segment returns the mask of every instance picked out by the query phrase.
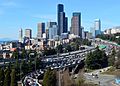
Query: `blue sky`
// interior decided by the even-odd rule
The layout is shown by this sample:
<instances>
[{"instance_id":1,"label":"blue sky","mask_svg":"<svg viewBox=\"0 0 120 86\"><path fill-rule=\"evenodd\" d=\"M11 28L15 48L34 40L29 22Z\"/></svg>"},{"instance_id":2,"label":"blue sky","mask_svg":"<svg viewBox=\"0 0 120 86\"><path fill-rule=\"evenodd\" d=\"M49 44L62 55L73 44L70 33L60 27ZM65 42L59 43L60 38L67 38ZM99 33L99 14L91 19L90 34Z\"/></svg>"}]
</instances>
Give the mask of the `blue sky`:
<instances>
[{"instance_id":1,"label":"blue sky","mask_svg":"<svg viewBox=\"0 0 120 86\"><path fill-rule=\"evenodd\" d=\"M73 12L81 12L82 16L82 26L86 27L85 28L85 30L89 30L94 24L94 20L97 18L100 18L102 23L102 30L106 29L107 28L120 25L120 0L0 0L0 38L7 38L18 39L18 32L20 28L23 28L23 30L27 28L31 28L33 31L33 36L36 36L37 30L37 23L40 22L47 22L51 20L52 21L56 21L57 5L59 3L60 3L64 4L65 8L66 16L68 16L69 20L69 27L71 18Z\"/></svg>"}]
</instances>

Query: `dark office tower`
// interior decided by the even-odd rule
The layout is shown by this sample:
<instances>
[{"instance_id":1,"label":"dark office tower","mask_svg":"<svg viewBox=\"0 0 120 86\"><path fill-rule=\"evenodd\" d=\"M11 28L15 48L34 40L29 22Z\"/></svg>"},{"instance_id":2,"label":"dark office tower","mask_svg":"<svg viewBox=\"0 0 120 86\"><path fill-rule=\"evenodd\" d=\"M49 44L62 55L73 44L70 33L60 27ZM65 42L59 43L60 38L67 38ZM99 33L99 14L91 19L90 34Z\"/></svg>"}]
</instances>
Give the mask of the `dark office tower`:
<instances>
[{"instance_id":1,"label":"dark office tower","mask_svg":"<svg viewBox=\"0 0 120 86\"><path fill-rule=\"evenodd\" d=\"M59 31L60 35L59 33L60 36L63 32L64 34L65 26L65 13L64 12L60 12L60 25L57 26L59 27L60 26Z\"/></svg>"},{"instance_id":2,"label":"dark office tower","mask_svg":"<svg viewBox=\"0 0 120 86\"><path fill-rule=\"evenodd\" d=\"M69 18L65 17L65 23L64 27L65 25L64 33L67 33L68 31L68 19Z\"/></svg>"},{"instance_id":3,"label":"dark office tower","mask_svg":"<svg viewBox=\"0 0 120 86\"><path fill-rule=\"evenodd\" d=\"M58 22L58 34L60 37L61 33L64 33L65 25L65 15L64 8L63 4L58 4L58 10L57 8L58 14L57 16L58 20L57 18Z\"/></svg>"},{"instance_id":4,"label":"dark office tower","mask_svg":"<svg viewBox=\"0 0 120 86\"><path fill-rule=\"evenodd\" d=\"M81 22L81 13L79 12L75 12L74 11L73 16L71 20L71 34L73 34L81 37L82 39L82 35Z\"/></svg>"},{"instance_id":5,"label":"dark office tower","mask_svg":"<svg viewBox=\"0 0 120 86\"><path fill-rule=\"evenodd\" d=\"M64 8L63 4L58 4L58 13L63 12L64 12Z\"/></svg>"},{"instance_id":6,"label":"dark office tower","mask_svg":"<svg viewBox=\"0 0 120 86\"><path fill-rule=\"evenodd\" d=\"M42 38L43 33L45 33L45 23L38 23L38 29L37 36L38 38Z\"/></svg>"}]
</instances>

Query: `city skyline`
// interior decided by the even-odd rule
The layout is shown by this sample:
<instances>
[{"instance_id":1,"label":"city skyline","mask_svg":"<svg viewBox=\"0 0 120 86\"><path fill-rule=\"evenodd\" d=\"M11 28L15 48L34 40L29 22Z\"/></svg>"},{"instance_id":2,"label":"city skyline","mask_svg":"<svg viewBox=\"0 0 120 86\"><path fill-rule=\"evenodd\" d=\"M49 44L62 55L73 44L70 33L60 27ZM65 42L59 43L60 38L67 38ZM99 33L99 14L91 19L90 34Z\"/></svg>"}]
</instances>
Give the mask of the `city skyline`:
<instances>
[{"instance_id":1,"label":"city skyline","mask_svg":"<svg viewBox=\"0 0 120 86\"><path fill-rule=\"evenodd\" d=\"M0 1L0 20L3 20L1 21L0 22L0 38L7 38L18 39L18 33L20 28L24 29L28 28L32 29L33 35L33 37L36 37L37 31L37 23L42 22L49 22L50 20L53 21L57 22L57 4L61 3L65 6L64 10L65 9L66 16L68 17L68 23L69 21L68 29L69 29L71 21L72 13L78 11L76 12L81 12L82 24L83 27L85 27L85 30L89 30L94 24L94 19L99 18L101 19L102 30L106 29L107 28L115 26L119 26L119 13L118 11L120 7L119 6L119 1L108 0L96 1L86 1L88 0L82 1L76 1L78 2L68 0L64 1L65 0L57 0L49 2L48 0L43 1L35 0L37 1L32 0L28 2L28 0L24 1L25 0L3 0L5 1ZM49 7L49 11L48 9ZM104 9L105 8L107 9Z\"/></svg>"}]
</instances>

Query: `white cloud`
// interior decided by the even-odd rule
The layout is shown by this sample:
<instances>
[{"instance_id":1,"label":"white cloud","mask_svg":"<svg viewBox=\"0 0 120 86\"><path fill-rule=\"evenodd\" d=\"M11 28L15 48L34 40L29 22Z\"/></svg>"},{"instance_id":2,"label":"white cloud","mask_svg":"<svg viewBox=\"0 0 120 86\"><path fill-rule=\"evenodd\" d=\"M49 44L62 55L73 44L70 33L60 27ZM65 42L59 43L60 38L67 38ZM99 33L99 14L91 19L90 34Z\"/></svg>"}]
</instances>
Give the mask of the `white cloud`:
<instances>
[{"instance_id":1,"label":"white cloud","mask_svg":"<svg viewBox=\"0 0 120 86\"><path fill-rule=\"evenodd\" d=\"M56 18L56 15L45 15L47 14L44 15L36 14L31 17L36 18L46 20L54 20L55 22Z\"/></svg>"}]
</instances>

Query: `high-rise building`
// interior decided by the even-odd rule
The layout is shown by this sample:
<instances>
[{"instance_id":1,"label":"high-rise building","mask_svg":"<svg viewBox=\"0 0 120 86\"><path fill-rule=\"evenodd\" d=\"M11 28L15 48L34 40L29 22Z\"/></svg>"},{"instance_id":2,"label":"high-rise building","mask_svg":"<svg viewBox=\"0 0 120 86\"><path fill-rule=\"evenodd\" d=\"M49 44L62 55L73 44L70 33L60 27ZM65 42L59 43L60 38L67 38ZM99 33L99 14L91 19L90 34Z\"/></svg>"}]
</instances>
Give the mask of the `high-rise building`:
<instances>
[{"instance_id":1,"label":"high-rise building","mask_svg":"<svg viewBox=\"0 0 120 86\"><path fill-rule=\"evenodd\" d=\"M101 23L100 19L95 19L95 25L94 23L95 32L95 36L98 36L96 35L101 34Z\"/></svg>"},{"instance_id":2,"label":"high-rise building","mask_svg":"<svg viewBox=\"0 0 120 86\"><path fill-rule=\"evenodd\" d=\"M50 22L52 21L48 22L47 23L47 28L51 28L53 25L57 25L57 23L55 22Z\"/></svg>"},{"instance_id":3,"label":"high-rise building","mask_svg":"<svg viewBox=\"0 0 120 86\"><path fill-rule=\"evenodd\" d=\"M81 37L82 39L82 35L81 22L81 13L79 12L75 12L74 11L73 16L71 20L71 29L70 27L71 31L71 34L73 34Z\"/></svg>"},{"instance_id":4,"label":"high-rise building","mask_svg":"<svg viewBox=\"0 0 120 86\"><path fill-rule=\"evenodd\" d=\"M82 31L82 39L85 39L84 28L85 27L81 27Z\"/></svg>"},{"instance_id":5,"label":"high-rise building","mask_svg":"<svg viewBox=\"0 0 120 86\"><path fill-rule=\"evenodd\" d=\"M50 38L49 37L49 29L46 29L45 34L46 32L46 39Z\"/></svg>"},{"instance_id":6,"label":"high-rise building","mask_svg":"<svg viewBox=\"0 0 120 86\"><path fill-rule=\"evenodd\" d=\"M65 26L65 12L60 12L60 23L59 27L60 26L59 30L59 34L60 36L63 32L64 34Z\"/></svg>"},{"instance_id":7,"label":"high-rise building","mask_svg":"<svg viewBox=\"0 0 120 86\"><path fill-rule=\"evenodd\" d=\"M94 27L90 27L90 33L91 33L93 38L95 38L95 28Z\"/></svg>"},{"instance_id":8,"label":"high-rise building","mask_svg":"<svg viewBox=\"0 0 120 86\"><path fill-rule=\"evenodd\" d=\"M58 33L59 37L62 33L66 33L67 32L66 27L67 29L67 18L65 16L64 8L63 4L58 4L58 10L57 8L58 13L57 17L58 23Z\"/></svg>"},{"instance_id":9,"label":"high-rise building","mask_svg":"<svg viewBox=\"0 0 120 86\"><path fill-rule=\"evenodd\" d=\"M23 32L22 27L19 31L19 42L23 42Z\"/></svg>"},{"instance_id":10,"label":"high-rise building","mask_svg":"<svg viewBox=\"0 0 120 86\"><path fill-rule=\"evenodd\" d=\"M42 38L43 33L45 33L45 23L38 23L38 29L37 36L38 38Z\"/></svg>"},{"instance_id":11,"label":"high-rise building","mask_svg":"<svg viewBox=\"0 0 120 86\"><path fill-rule=\"evenodd\" d=\"M46 37L48 40L49 36L49 32L51 29L51 27L52 29L54 25L57 26L57 23L55 22L50 22L52 21L48 22L47 21L47 26L46 33ZM56 29L57 29L57 28L56 27ZM49 29L50 29L50 30L49 31ZM50 31L50 33L51 33L51 32Z\"/></svg>"},{"instance_id":12,"label":"high-rise building","mask_svg":"<svg viewBox=\"0 0 120 86\"><path fill-rule=\"evenodd\" d=\"M68 17L65 17L65 26L64 33L68 33Z\"/></svg>"},{"instance_id":13,"label":"high-rise building","mask_svg":"<svg viewBox=\"0 0 120 86\"><path fill-rule=\"evenodd\" d=\"M49 27L49 39L55 39L55 38L57 35L57 25L53 25L50 29Z\"/></svg>"},{"instance_id":14,"label":"high-rise building","mask_svg":"<svg viewBox=\"0 0 120 86\"><path fill-rule=\"evenodd\" d=\"M29 38L30 40L32 37L32 30L30 29L25 29L25 37Z\"/></svg>"},{"instance_id":15,"label":"high-rise building","mask_svg":"<svg viewBox=\"0 0 120 86\"><path fill-rule=\"evenodd\" d=\"M92 33L90 33L87 31L84 32L85 38L86 39L91 39L92 37Z\"/></svg>"}]
</instances>

